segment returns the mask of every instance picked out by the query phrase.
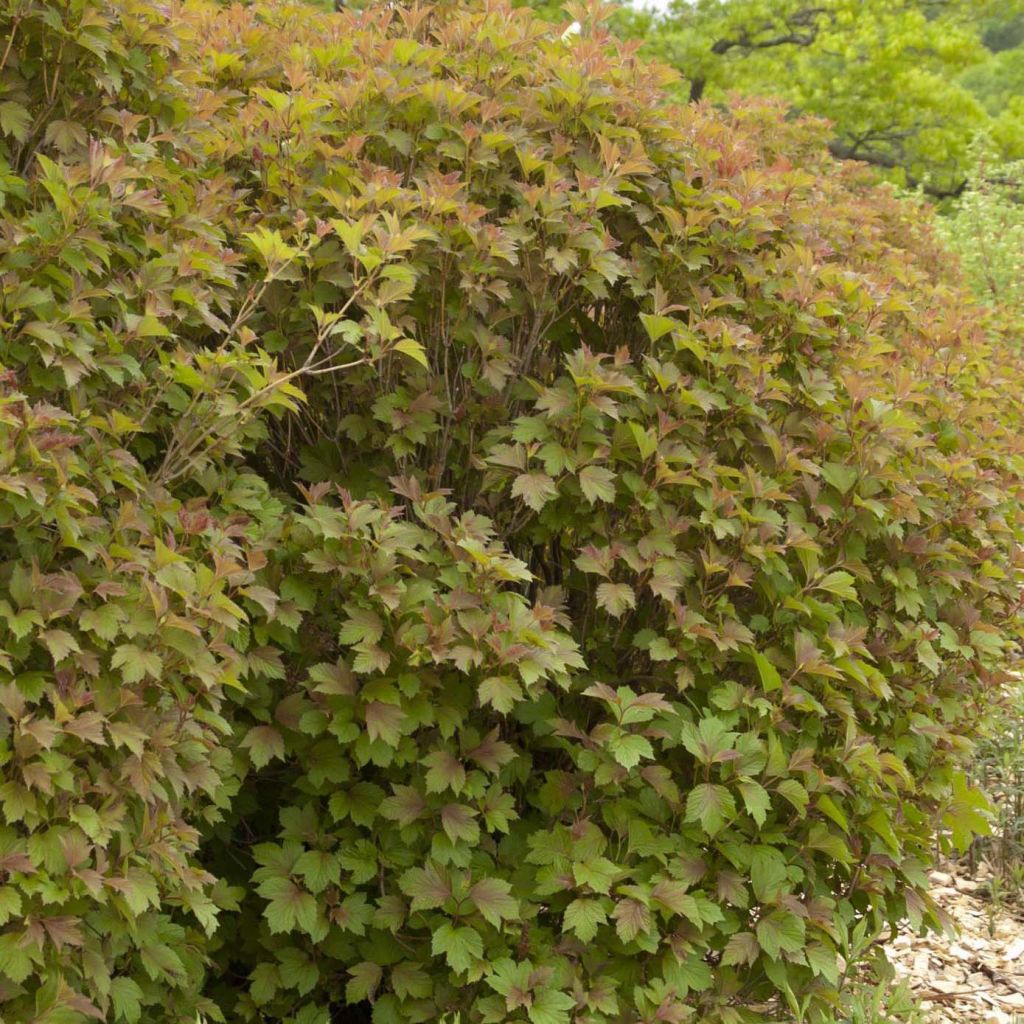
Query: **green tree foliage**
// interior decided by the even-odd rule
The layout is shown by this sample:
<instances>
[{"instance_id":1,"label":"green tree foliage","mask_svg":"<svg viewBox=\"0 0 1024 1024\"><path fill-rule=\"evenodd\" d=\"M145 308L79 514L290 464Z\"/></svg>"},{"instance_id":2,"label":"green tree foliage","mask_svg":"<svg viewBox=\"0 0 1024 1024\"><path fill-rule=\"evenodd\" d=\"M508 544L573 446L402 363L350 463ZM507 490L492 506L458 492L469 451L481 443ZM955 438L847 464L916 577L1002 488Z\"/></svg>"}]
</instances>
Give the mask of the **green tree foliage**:
<instances>
[{"instance_id":1,"label":"green tree foliage","mask_svg":"<svg viewBox=\"0 0 1024 1024\"><path fill-rule=\"evenodd\" d=\"M606 36L596 9L568 43L527 12L453 4L332 13L294 5L7 0L0 10L0 365L0 762L0 1017L35 1024L237 1021L328 1024L330 1004L372 1000L377 1024L433 1021L456 1010L466 1022L829 1020L848 972L881 929L902 919L935 924L924 873L936 841L965 843L986 821L956 767L1021 630L1021 363L953 278L917 213L829 160L820 128L787 120L771 105L666 107L667 73Z\"/></svg>"},{"instance_id":2,"label":"green tree foliage","mask_svg":"<svg viewBox=\"0 0 1024 1024\"><path fill-rule=\"evenodd\" d=\"M1010 39L1018 0L822 0L696 0L681 0L669 16L624 15L621 23L626 34L644 36L646 48L681 71L690 98L722 99L731 91L782 96L800 112L826 117L834 124L833 151L838 156L868 161L905 185L922 184L937 197L955 193L962 187L968 166L967 151L974 134L983 128L999 139L1013 156L1022 153L1021 109L1006 110L1001 98L1007 87L1000 70L1010 57L993 61L981 38Z\"/></svg>"},{"instance_id":3,"label":"green tree foliage","mask_svg":"<svg viewBox=\"0 0 1024 1024\"><path fill-rule=\"evenodd\" d=\"M961 83L971 90L984 105L988 113L994 117L998 126L1011 118L1019 122L1024 116L1024 48L1017 47L993 54L989 59L972 67L961 76ZM1000 114L1007 115L1000 120Z\"/></svg>"},{"instance_id":4,"label":"green tree foliage","mask_svg":"<svg viewBox=\"0 0 1024 1024\"><path fill-rule=\"evenodd\" d=\"M982 22L982 40L985 46L994 53L998 53L1021 46L1024 42L1024 13L1014 9L1013 5L1005 5L1000 14L998 5Z\"/></svg>"}]
</instances>

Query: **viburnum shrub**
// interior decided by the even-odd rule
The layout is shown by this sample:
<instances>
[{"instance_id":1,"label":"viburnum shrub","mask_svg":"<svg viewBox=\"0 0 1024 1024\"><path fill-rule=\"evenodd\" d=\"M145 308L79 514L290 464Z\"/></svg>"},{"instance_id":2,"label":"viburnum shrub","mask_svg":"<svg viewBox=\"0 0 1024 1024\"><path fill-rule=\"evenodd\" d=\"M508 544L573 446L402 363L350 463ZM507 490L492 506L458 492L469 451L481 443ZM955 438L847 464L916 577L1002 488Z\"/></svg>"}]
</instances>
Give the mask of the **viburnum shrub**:
<instances>
[{"instance_id":1,"label":"viburnum shrub","mask_svg":"<svg viewBox=\"0 0 1024 1024\"><path fill-rule=\"evenodd\" d=\"M378 1024L456 1019L477 1022L831 1020L878 934L899 922L938 924L924 875L936 843L962 845L985 824L982 801L956 771L1020 636L1023 369L1015 349L949 273L923 215L826 158L822 131L766 105L673 109L661 97L670 74L607 36L598 7L572 11L584 28L573 38L499 3L383 6L338 14L295 5L3 0L0 75L0 630L0 1017L39 1024L218 1020L321 1024L368 1000Z\"/></svg>"}]
</instances>

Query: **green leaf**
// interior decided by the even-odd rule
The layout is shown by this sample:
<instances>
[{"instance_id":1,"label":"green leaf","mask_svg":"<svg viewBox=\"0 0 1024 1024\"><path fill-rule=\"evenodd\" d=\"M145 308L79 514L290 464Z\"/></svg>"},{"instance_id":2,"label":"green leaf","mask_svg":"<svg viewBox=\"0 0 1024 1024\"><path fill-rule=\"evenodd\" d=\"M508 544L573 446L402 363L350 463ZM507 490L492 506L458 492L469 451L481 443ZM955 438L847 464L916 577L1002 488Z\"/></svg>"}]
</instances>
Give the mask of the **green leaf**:
<instances>
[{"instance_id":1,"label":"green leaf","mask_svg":"<svg viewBox=\"0 0 1024 1024\"><path fill-rule=\"evenodd\" d=\"M763 826L771 809L771 800L767 791L758 783L752 780L741 780L738 785L745 806L749 814L759 826Z\"/></svg>"},{"instance_id":2,"label":"green leaf","mask_svg":"<svg viewBox=\"0 0 1024 1024\"><path fill-rule=\"evenodd\" d=\"M527 1008L527 1016L532 1024L570 1024L570 1015L576 1004L575 999L567 993L551 988L544 988L534 994L531 1005Z\"/></svg>"},{"instance_id":3,"label":"green leaf","mask_svg":"<svg viewBox=\"0 0 1024 1024\"><path fill-rule=\"evenodd\" d=\"M250 981L249 992L256 1006L262 1006L271 1001L274 997L282 980L279 974L277 966L269 963L260 963L250 974Z\"/></svg>"},{"instance_id":4,"label":"green leaf","mask_svg":"<svg viewBox=\"0 0 1024 1024\"><path fill-rule=\"evenodd\" d=\"M551 477L541 472L522 473L515 478L511 490L512 496L520 498L535 512L541 511L548 502L557 496L557 490Z\"/></svg>"},{"instance_id":5,"label":"green leaf","mask_svg":"<svg viewBox=\"0 0 1024 1024\"><path fill-rule=\"evenodd\" d=\"M350 1004L358 1003L372 998L381 982L383 971L380 965L367 961L363 961L349 968L350 979L346 985L345 994L346 1002Z\"/></svg>"},{"instance_id":6,"label":"green leaf","mask_svg":"<svg viewBox=\"0 0 1024 1024\"><path fill-rule=\"evenodd\" d=\"M833 833L821 822L813 822L805 838L805 843L808 849L817 850L823 852L838 863L847 864L853 862L853 854L848 845L841 837Z\"/></svg>"},{"instance_id":7,"label":"green leaf","mask_svg":"<svg viewBox=\"0 0 1024 1024\"><path fill-rule=\"evenodd\" d=\"M461 973L470 970L483 956L483 943L480 935L473 928L445 923L433 931L431 949L435 956L444 955L448 964L454 971Z\"/></svg>"},{"instance_id":8,"label":"green leaf","mask_svg":"<svg viewBox=\"0 0 1024 1024\"><path fill-rule=\"evenodd\" d=\"M38 612L32 609L24 610L14 613L4 601L0 608L6 607L4 617L12 634L19 640L31 633L33 629L42 623L42 619ZM86 623L90 614L87 609L79 618L79 623L83 628L87 628Z\"/></svg>"},{"instance_id":9,"label":"green leaf","mask_svg":"<svg viewBox=\"0 0 1024 1024\"><path fill-rule=\"evenodd\" d=\"M67 631L59 629L51 629L41 633L41 638L55 663L62 661L71 654L81 650L77 640ZM116 654L115 656L115 668L116 666Z\"/></svg>"},{"instance_id":10,"label":"green leaf","mask_svg":"<svg viewBox=\"0 0 1024 1024\"><path fill-rule=\"evenodd\" d=\"M640 318L651 341L655 342L668 333L682 325L672 318L661 315L641 313Z\"/></svg>"},{"instance_id":11,"label":"green leaf","mask_svg":"<svg viewBox=\"0 0 1024 1024\"><path fill-rule=\"evenodd\" d=\"M107 884L121 896L133 915L138 916L160 905L160 892L154 876L142 868L129 868L124 876L114 879L108 879Z\"/></svg>"},{"instance_id":12,"label":"green leaf","mask_svg":"<svg viewBox=\"0 0 1024 1024\"><path fill-rule=\"evenodd\" d=\"M600 926L607 922L607 914L598 899L576 898L567 906L563 916L563 931L573 931L582 942L589 943L594 939Z\"/></svg>"},{"instance_id":13,"label":"green leaf","mask_svg":"<svg viewBox=\"0 0 1024 1024\"><path fill-rule=\"evenodd\" d=\"M722 966L737 966L747 964L753 964L759 955L761 950L755 935L749 932L737 932L729 938L723 951L721 962Z\"/></svg>"},{"instance_id":14,"label":"green leaf","mask_svg":"<svg viewBox=\"0 0 1024 1024\"><path fill-rule=\"evenodd\" d=\"M424 777L427 793L441 793L449 789L457 794L461 792L466 782L466 773L465 768L459 759L447 751L435 751L423 758L422 763L428 767Z\"/></svg>"},{"instance_id":15,"label":"green leaf","mask_svg":"<svg viewBox=\"0 0 1024 1024\"><path fill-rule=\"evenodd\" d=\"M293 947L276 950L276 955L279 961L278 974L283 987L297 990L300 995L305 995L314 989L320 981L320 973L317 965L306 950Z\"/></svg>"},{"instance_id":16,"label":"green leaf","mask_svg":"<svg viewBox=\"0 0 1024 1024\"><path fill-rule=\"evenodd\" d=\"M700 823L707 835L713 837L723 828L727 820L732 818L736 812L735 802L732 796L724 786L710 783L701 783L694 787L687 796L686 811L686 820Z\"/></svg>"},{"instance_id":17,"label":"green leaf","mask_svg":"<svg viewBox=\"0 0 1024 1024\"><path fill-rule=\"evenodd\" d=\"M518 918L519 908L516 900L511 894L511 885L503 879L487 878L476 882L469 890L469 896L477 909L486 920L497 927L502 920Z\"/></svg>"},{"instance_id":18,"label":"green leaf","mask_svg":"<svg viewBox=\"0 0 1024 1024\"><path fill-rule=\"evenodd\" d=\"M349 617L342 625L339 631L339 641L343 644L349 646L361 643L376 644L381 640L384 632L384 624L376 612L356 606L347 608Z\"/></svg>"},{"instance_id":19,"label":"green leaf","mask_svg":"<svg viewBox=\"0 0 1024 1024\"><path fill-rule=\"evenodd\" d=\"M32 123L32 118L26 107L21 104L11 101L0 102L0 132L12 136L17 142L26 142Z\"/></svg>"},{"instance_id":20,"label":"green leaf","mask_svg":"<svg viewBox=\"0 0 1024 1024\"><path fill-rule=\"evenodd\" d=\"M783 779L775 788L777 793L789 801L802 817L806 810L809 801L809 797L805 788L796 779Z\"/></svg>"},{"instance_id":21,"label":"green leaf","mask_svg":"<svg viewBox=\"0 0 1024 1024\"><path fill-rule=\"evenodd\" d=\"M491 704L499 714L508 714L523 697L522 689L519 683L510 677L502 676L490 676L480 684L478 691L478 698L481 705Z\"/></svg>"},{"instance_id":22,"label":"green leaf","mask_svg":"<svg viewBox=\"0 0 1024 1024\"><path fill-rule=\"evenodd\" d=\"M161 322L156 316L148 315L144 315L139 318L134 327L133 333L139 338L162 337L167 337L171 334L166 325Z\"/></svg>"},{"instance_id":23,"label":"green leaf","mask_svg":"<svg viewBox=\"0 0 1024 1024\"><path fill-rule=\"evenodd\" d=\"M932 645L928 640L922 640L917 645L916 650L918 661L927 668L932 675L938 675L942 667L942 661Z\"/></svg>"},{"instance_id":24,"label":"green leaf","mask_svg":"<svg viewBox=\"0 0 1024 1024\"><path fill-rule=\"evenodd\" d=\"M427 811L427 804L419 790L412 786L394 785L394 795L383 800L379 805L380 814L389 820L397 821L400 825L408 825L419 819Z\"/></svg>"},{"instance_id":25,"label":"green leaf","mask_svg":"<svg viewBox=\"0 0 1024 1024\"><path fill-rule=\"evenodd\" d=\"M307 889L314 894L320 893L330 885L337 885L340 880L341 866L337 855L326 851L314 850L307 850L296 862L294 868L295 873L301 875Z\"/></svg>"},{"instance_id":26,"label":"green leaf","mask_svg":"<svg viewBox=\"0 0 1024 1024\"><path fill-rule=\"evenodd\" d=\"M856 601L858 597L855 585L855 577L845 571L835 571L828 574L816 583L816 588L833 594L847 600Z\"/></svg>"},{"instance_id":27,"label":"green leaf","mask_svg":"<svg viewBox=\"0 0 1024 1024\"><path fill-rule=\"evenodd\" d=\"M272 276L299 255L299 251L286 243L279 231L260 226L256 230L244 233L244 237L248 240Z\"/></svg>"},{"instance_id":28,"label":"green leaf","mask_svg":"<svg viewBox=\"0 0 1024 1024\"><path fill-rule=\"evenodd\" d=\"M342 931L351 933L358 936L364 935L367 929L374 921L376 915L373 907L369 905L364 894L360 892L356 892L343 900L340 906L331 912L331 919Z\"/></svg>"},{"instance_id":29,"label":"green leaf","mask_svg":"<svg viewBox=\"0 0 1024 1024\"><path fill-rule=\"evenodd\" d=\"M663 880L656 883L651 890L651 898L654 903L669 912L683 916L699 928L704 922L701 913L700 905L694 897L686 892L687 885L680 881Z\"/></svg>"},{"instance_id":30,"label":"green leaf","mask_svg":"<svg viewBox=\"0 0 1024 1024\"><path fill-rule=\"evenodd\" d=\"M430 368L426 352L422 344L412 339L404 338L397 342L394 346L395 350L409 357L426 369Z\"/></svg>"},{"instance_id":31,"label":"green leaf","mask_svg":"<svg viewBox=\"0 0 1024 1024\"><path fill-rule=\"evenodd\" d=\"M751 882L756 898L763 903L775 902L782 892L787 889L789 883L785 859L779 851L771 847L761 846L755 848L751 860Z\"/></svg>"},{"instance_id":32,"label":"green leaf","mask_svg":"<svg viewBox=\"0 0 1024 1024\"><path fill-rule=\"evenodd\" d=\"M620 869L610 861L603 857L595 857L582 862L578 861L573 864L573 875L578 885L586 885L596 892L607 894L613 882L620 874Z\"/></svg>"},{"instance_id":33,"label":"green leaf","mask_svg":"<svg viewBox=\"0 0 1024 1024\"><path fill-rule=\"evenodd\" d=\"M767 955L777 959L782 952L799 953L805 946L805 926L803 920L795 915L786 911L773 911L756 924L756 934L758 943Z\"/></svg>"},{"instance_id":34,"label":"green leaf","mask_svg":"<svg viewBox=\"0 0 1024 1024\"><path fill-rule=\"evenodd\" d=\"M141 1018L143 992L135 981L127 977L116 977L111 980L110 987L110 997L115 1016L129 1024L137 1024Z\"/></svg>"},{"instance_id":35,"label":"green leaf","mask_svg":"<svg viewBox=\"0 0 1024 1024\"><path fill-rule=\"evenodd\" d=\"M646 460L657 450L658 444L657 437L654 431L645 429L642 425L631 421L628 425L642 459Z\"/></svg>"},{"instance_id":36,"label":"green leaf","mask_svg":"<svg viewBox=\"0 0 1024 1024\"><path fill-rule=\"evenodd\" d=\"M53 145L63 154L67 154L77 146L85 146L89 140L84 126L74 121L56 119L48 123L44 137L46 142Z\"/></svg>"},{"instance_id":37,"label":"green leaf","mask_svg":"<svg viewBox=\"0 0 1024 1024\"><path fill-rule=\"evenodd\" d=\"M991 804L981 791L969 785L964 774L958 771L953 775L953 793L949 808L943 818L943 823L951 830L954 846L961 852L965 852L976 835L989 835L991 830L989 817L993 812Z\"/></svg>"},{"instance_id":38,"label":"green leaf","mask_svg":"<svg viewBox=\"0 0 1024 1024\"><path fill-rule=\"evenodd\" d=\"M443 868L429 863L423 868L412 868L400 875L399 886L404 894L411 897L411 910L416 911L441 907L452 895L451 881Z\"/></svg>"},{"instance_id":39,"label":"green leaf","mask_svg":"<svg viewBox=\"0 0 1024 1024\"><path fill-rule=\"evenodd\" d=\"M809 965L816 975L823 977L832 985L838 985L840 975L836 952L822 944L811 943L804 951Z\"/></svg>"},{"instance_id":40,"label":"green leaf","mask_svg":"<svg viewBox=\"0 0 1024 1024\"><path fill-rule=\"evenodd\" d=\"M678 990L680 995L686 995L691 990L700 992L706 990L714 984L714 976L711 967L700 959L698 955L692 955L684 960L678 960L674 958L666 963L664 970L665 980Z\"/></svg>"},{"instance_id":41,"label":"green leaf","mask_svg":"<svg viewBox=\"0 0 1024 1024\"><path fill-rule=\"evenodd\" d=\"M851 489L858 479L859 471L856 466L849 466L833 462L831 462L822 467L822 477L842 494L846 494Z\"/></svg>"},{"instance_id":42,"label":"green leaf","mask_svg":"<svg viewBox=\"0 0 1024 1024\"><path fill-rule=\"evenodd\" d=\"M418 964L410 962L401 962L392 967L390 974L391 986L395 993L401 999L421 999L429 997L433 989L433 983L429 974Z\"/></svg>"},{"instance_id":43,"label":"green leaf","mask_svg":"<svg viewBox=\"0 0 1024 1024\"><path fill-rule=\"evenodd\" d=\"M771 692L782 687L782 682L779 672L771 662L760 652L751 650L751 654L758 672L764 692Z\"/></svg>"},{"instance_id":44,"label":"green leaf","mask_svg":"<svg viewBox=\"0 0 1024 1024\"><path fill-rule=\"evenodd\" d=\"M469 806L460 804L446 804L441 811L441 824L444 831L453 843L461 841L475 845L479 839L480 833L479 825L476 820L477 812Z\"/></svg>"},{"instance_id":45,"label":"green leaf","mask_svg":"<svg viewBox=\"0 0 1024 1024\"><path fill-rule=\"evenodd\" d=\"M581 488L586 499L592 506L596 501L611 502L615 500L615 474L606 468L592 465L583 468L578 475Z\"/></svg>"},{"instance_id":46,"label":"green leaf","mask_svg":"<svg viewBox=\"0 0 1024 1024\"><path fill-rule=\"evenodd\" d=\"M22 907L22 901L21 896L17 890L10 886L0 887L0 925L6 924L12 917L20 914Z\"/></svg>"},{"instance_id":47,"label":"green leaf","mask_svg":"<svg viewBox=\"0 0 1024 1024\"><path fill-rule=\"evenodd\" d=\"M528 961L514 962L510 957L502 957L490 963L487 970L486 979L488 986L501 995L506 997L506 1006L515 1006L523 1002L523 997L532 989L531 978L533 965Z\"/></svg>"},{"instance_id":48,"label":"green leaf","mask_svg":"<svg viewBox=\"0 0 1024 1024\"><path fill-rule=\"evenodd\" d=\"M818 794L815 798L815 806L819 810L839 826L848 835L850 831L847 817L834 801L826 794Z\"/></svg>"},{"instance_id":49,"label":"green leaf","mask_svg":"<svg viewBox=\"0 0 1024 1024\"><path fill-rule=\"evenodd\" d=\"M112 667L120 669L124 682L133 683L138 682L147 677L156 679L160 677L163 666L162 658L154 652L145 651L133 644L125 644L117 647L111 659Z\"/></svg>"},{"instance_id":50,"label":"green leaf","mask_svg":"<svg viewBox=\"0 0 1024 1024\"><path fill-rule=\"evenodd\" d=\"M380 740L392 747L397 747L401 739L402 733L401 728L407 717L404 711L398 706L377 701L368 703L365 709L365 718L367 734L374 741Z\"/></svg>"},{"instance_id":51,"label":"green leaf","mask_svg":"<svg viewBox=\"0 0 1024 1024\"><path fill-rule=\"evenodd\" d=\"M645 758L650 759L654 757L654 751L649 741L644 736L620 731L610 736L607 742L609 750L617 763L628 770L635 767Z\"/></svg>"},{"instance_id":52,"label":"green leaf","mask_svg":"<svg viewBox=\"0 0 1024 1024\"><path fill-rule=\"evenodd\" d=\"M107 604L91 609L84 610L79 617L79 625L84 629L95 634L102 639L108 641L114 640L121 630L124 619L124 613L116 604Z\"/></svg>"},{"instance_id":53,"label":"green leaf","mask_svg":"<svg viewBox=\"0 0 1024 1024\"><path fill-rule=\"evenodd\" d=\"M705 715L697 725L685 723L681 731L681 738L684 745L702 764L708 765L722 762L730 758L737 738L737 733L728 730L721 720L711 715Z\"/></svg>"},{"instance_id":54,"label":"green leaf","mask_svg":"<svg viewBox=\"0 0 1024 1024\"><path fill-rule=\"evenodd\" d=\"M32 972L32 960L20 943L20 936L12 931L0 936L0 971L15 984L19 984L27 979Z\"/></svg>"},{"instance_id":55,"label":"green leaf","mask_svg":"<svg viewBox=\"0 0 1024 1024\"><path fill-rule=\"evenodd\" d=\"M285 759L285 749L284 740L280 732L272 726L256 726L250 729L241 743L242 747L249 750L252 763L257 768L262 768L273 759Z\"/></svg>"},{"instance_id":56,"label":"green leaf","mask_svg":"<svg viewBox=\"0 0 1024 1024\"><path fill-rule=\"evenodd\" d=\"M296 930L313 933L316 927L317 913L317 905L313 895L305 891L289 878L271 877L260 883L256 890L269 902L263 911L271 932L275 934Z\"/></svg>"},{"instance_id":57,"label":"green leaf","mask_svg":"<svg viewBox=\"0 0 1024 1024\"><path fill-rule=\"evenodd\" d=\"M353 843L347 843L341 847L341 851L338 855L342 868L350 873L352 883L359 885L369 881L377 876L377 848L368 840L357 840Z\"/></svg>"},{"instance_id":58,"label":"green leaf","mask_svg":"<svg viewBox=\"0 0 1024 1024\"><path fill-rule=\"evenodd\" d=\"M611 914L616 923L616 931L620 939L624 942L629 942L650 930L652 923L649 908L638 900L627 898L617 902Z\"/></svg>"},{"instance_id":59,"label":"green leaf","mask_svg":"<svg viewBox=\"0 0 1024 1024\"><path fill-rule=\"evenodd\" d=\"M596 589L596 599L598 607L602 608L615 618L620 618L626 611L636 607L636 595L633 587L625 583L618 583L602 582Z\"/></svg>"}]
</instances>

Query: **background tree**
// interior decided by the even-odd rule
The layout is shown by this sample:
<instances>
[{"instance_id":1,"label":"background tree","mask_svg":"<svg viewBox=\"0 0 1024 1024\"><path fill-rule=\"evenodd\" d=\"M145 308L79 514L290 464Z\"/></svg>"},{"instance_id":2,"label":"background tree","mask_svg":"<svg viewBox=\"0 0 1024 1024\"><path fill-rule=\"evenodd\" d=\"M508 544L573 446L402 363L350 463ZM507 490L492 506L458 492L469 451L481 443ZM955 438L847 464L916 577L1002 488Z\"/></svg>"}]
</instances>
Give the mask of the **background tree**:
<instances>
[{"instance_id":1,"label":"background tree","mask_svg":"<svg viewBox=\"0 0 1024 1024\"><path fill-rule=\"evenodd\" d=\"M999 153L1018 152L1020 148L1007 139L1008 133L1012 139L1016 125L1024 120L1024 12L1004 11L1002 16L994 16L982 21L982 41L991 53L987 59L967 70L961 77L961 83L977 96L992 119L988 130L991 158L991 143L995 144Z\"/></svg>"},{"instance_id":2,"label":"background tree","mask_svg":"<svg viewBox=\"0 0 1024 1024\"><path fill-rule=\"evenodd\" d=\"M995 60L992 49L1013 41L1020 0L699 0L676 3L668 17L622 11L618 23L624 34L644 37L647 50L681 71L683 91L692 99L723 100L730 91L781 96L799 111L824 117L833 122L832 152L839 157L861 159L881 168L902 185L922 186L936 198L957 194L964 186L970 142L980 128L997 138L1007 155L1016 155L1024 145L1018 107L1006 104L1000 65L1016 66L1016 50Z\"/></svg>"}]
</instances>

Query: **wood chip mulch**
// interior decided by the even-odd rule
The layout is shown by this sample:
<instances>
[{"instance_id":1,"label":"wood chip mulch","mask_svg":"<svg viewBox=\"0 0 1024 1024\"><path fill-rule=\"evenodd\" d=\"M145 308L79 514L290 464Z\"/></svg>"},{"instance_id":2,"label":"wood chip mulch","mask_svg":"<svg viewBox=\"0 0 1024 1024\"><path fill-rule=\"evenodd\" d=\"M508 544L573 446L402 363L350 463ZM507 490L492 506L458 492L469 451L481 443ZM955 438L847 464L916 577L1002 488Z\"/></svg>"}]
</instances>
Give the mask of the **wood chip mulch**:
<instances>
[{"instance_id":1,"label":"wood chip mulch","mask_svg":"<svg viewBox=\"0 0 1024 1024\"><path fill-rule=\"evenodd\" d=\"M920 937L909 933L900 934L886 949L896 971L897 980L905 980L921 1004L929 1024L1024 1024L1024 908L1018 904L995 906L988 895L987 874L984 864L972 879L955 866L931 873L931 894L949 917L955 932Z\"/></svg>"}]
</instances>

